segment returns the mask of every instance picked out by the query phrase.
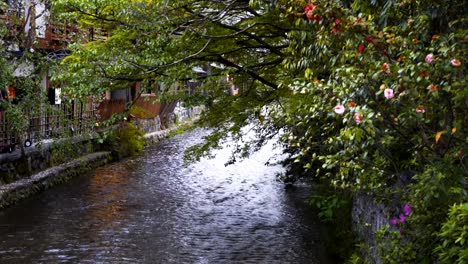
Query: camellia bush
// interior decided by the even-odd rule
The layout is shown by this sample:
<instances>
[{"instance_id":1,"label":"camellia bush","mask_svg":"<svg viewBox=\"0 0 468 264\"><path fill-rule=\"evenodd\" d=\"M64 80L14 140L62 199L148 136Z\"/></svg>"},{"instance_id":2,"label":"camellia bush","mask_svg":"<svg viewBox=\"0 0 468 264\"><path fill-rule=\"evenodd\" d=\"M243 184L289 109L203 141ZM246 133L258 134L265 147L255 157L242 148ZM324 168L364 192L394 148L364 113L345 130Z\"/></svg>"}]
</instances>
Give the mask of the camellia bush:
<instances>
[{"instance_id":1,"label":"camellia bush","mask_svg":"<svg viewBox=\"0 0 468 264\"><path fill-rule=\"evenodd\" d=\"M451 205L467 201L467 164L465 155L467 148L467 115L468 97L465 79L465 66L467 34L464 2L460 1L317 1L304 3L302 16L295 19L295 23L305 27L304 31L291 32L290 56L283 64L290 71L304 71L304 76L289 84L294 94L281 106L287 111L277 108L276 121L290 128L284 140L294 149L295 162L303 165L317 181L356 192L370 193L379 201L390 204L406 204L400 208L394 208L395 216L388 219L389 227L381 231L381 259L386 263L430 263L447 254L448 247L440 247L440 229ZM450 252L465 260L466 251ZM289 15L297 17L300 13L297 6ZM452 243L463 238L454 236Z\"/></svg>"}]
</instances>

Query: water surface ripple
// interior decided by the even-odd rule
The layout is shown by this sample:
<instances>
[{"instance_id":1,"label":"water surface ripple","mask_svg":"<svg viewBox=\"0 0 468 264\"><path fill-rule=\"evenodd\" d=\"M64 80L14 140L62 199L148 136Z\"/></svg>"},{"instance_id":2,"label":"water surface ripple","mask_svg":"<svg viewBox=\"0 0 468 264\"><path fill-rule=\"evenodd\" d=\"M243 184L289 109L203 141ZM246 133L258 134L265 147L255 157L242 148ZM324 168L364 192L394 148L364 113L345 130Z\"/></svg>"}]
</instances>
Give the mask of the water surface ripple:
<instances>
[{"instance_id":1,"label":"water surface ripple","mask_svg":"<svg viewBox=\"0 0 468 264\"><path fill-rule=\"evenodd\" d=\"M229 155L229 147L218 151L216 158L203 160L189 166L183 167L182 153L187 146L199 141L205 131L196 130L149 147L142 156L99 168L89 175L75 179L8 209L0 212L0 263L326 263L318 221L303 202L310 190L307 186L298 186L289 190L275 180L275 174L283 169L278 166L266 166L265 164L274 152L269 145L245 161L227 167L223 166Z\"/></svg>"}]
</instances>

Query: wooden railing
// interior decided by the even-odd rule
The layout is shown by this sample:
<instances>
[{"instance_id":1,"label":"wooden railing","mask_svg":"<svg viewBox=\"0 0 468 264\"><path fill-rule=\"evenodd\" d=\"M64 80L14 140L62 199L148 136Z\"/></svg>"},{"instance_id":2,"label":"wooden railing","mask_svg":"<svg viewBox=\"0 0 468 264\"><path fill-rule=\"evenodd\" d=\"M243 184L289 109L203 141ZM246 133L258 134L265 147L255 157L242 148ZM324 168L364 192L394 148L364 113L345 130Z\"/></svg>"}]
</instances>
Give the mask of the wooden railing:
<instances>
[{"instance_id":1,"label":"wooden railing","mask_svg":"<svg viewBox=\"0 0 468 264\"><path fill-rule=\"evenodd\" d=\"M52 50L65 49L70 43L77 42L83 42L86 40L83 36L83 32L75 26L63 24L49 23L46 28L45 37L36 39L37 42L35 48L40 49Z\"/></svg>"},{"instance_id":2,"label":"wooden railing","mask_svg":"<svg viewBox=\"0 0 468 264\"><path fill-rule=\"evenodd\" d=\"M60 137L68 135L78 135L91 132L95 127L97 111L93 107L91 102L85 103L78 103L54 105L39 114L24 113L28 123L27 127L22 136L25 140L27 139L34 143L44 139ZM18 144L22 144L25 142L17 142L14 134L11 129L12 123L6 116L4 112L0 111L0 153L13 150Z\"/></svg>"},{"instance_id":3,"label":"wooden railing","mask_svg":"<svg viewBox=\"0 0 468 264\"><path fill-rule=\"evenodd\" d=\"M69 44L78 42L79 43L84 43L96 40L104 40L108 38L109 34L105 31L97 28L81 29L74 24L59 23L49 22L46 27L45 36L43 37L37 37L33 48L38 49L53 50L66 49ZM22 33L24 36L25 20L22 16L21 18L16 11L12 9L8 9L4 10L0 10L0 21L9 29L9 36L6 38L18 38Z\"/></svg>"}]
</instances>

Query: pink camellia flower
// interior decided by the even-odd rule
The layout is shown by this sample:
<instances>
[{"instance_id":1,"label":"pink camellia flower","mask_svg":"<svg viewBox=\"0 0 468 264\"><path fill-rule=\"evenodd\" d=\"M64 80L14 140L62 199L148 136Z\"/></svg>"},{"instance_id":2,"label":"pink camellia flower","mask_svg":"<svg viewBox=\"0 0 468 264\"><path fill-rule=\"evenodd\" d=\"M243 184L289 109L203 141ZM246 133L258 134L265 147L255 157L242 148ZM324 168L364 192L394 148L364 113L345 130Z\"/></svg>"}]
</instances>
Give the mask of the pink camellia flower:
<instances>
[{"instance_id":1,"label":"pink camellia flower","mask_svg":"<svg viewBox=\"0 0 468 264\"><path fill-rule=\"evenodd\" d=\"M461 64L461 62L460 61L456 59L453 59L450 61L453 66L455 67L459 67Z\"/></svg>"},{"instance_id":2,"label":"pink camellia flower","mask_svg":"<svg viewBox=\"0 0 468 264\"><path fill-rule=\"evenodd\" d=\"M390 222L391 225L396 225L400 222L399 221L398 219L394 217L394 218L391 219Z\"/></svg>"},{"instance_id":3,"label":"pink camellia flower","mask_svg":"<svg viewBox=\"0 0 468 264\"><path fill-rule=\"evenodd\" d=\"M431 86L430 84L429 90L430 92L434 92L437 91L437 86L433 84Z\"/></svg>"},{"instance_id":4,"label":"pink camellia flower","mask_svg":"<svg viewBox=\"0 0 468 264\"><path fill-rule=\"evenodd\" d=\"M334 109L335 113L340 115L344 113L345 111L345 107L342 105L338 105L334 107Z\"/></svg>"},{"instance_id":5,"label":"pink camellia flower","mask_svg":"<svg viewBox=\"0 0 468 264\"><path fill-rule=\"evenodd\" d=\"M361 55L364 51L365 49L365 46L361 43L360 45L359 43L358 50Z\"/></svg>"},{"instance_id":6,"label":"pink camellia flower","mask_svg":"<svg viewBox=\"0 0 468 264\"><path fill-rule=\"evenodd\" d=\"M425 61L430 64L431 63L433 62L433 54L429 54L425 57Z\"/></svg>"},{"instance_id":7,"label":"pink camellia flower","mask_svg":"<svg viewBox=\"0 0 468 264\"><path fill-rule=\"evenodd\" d=\"M401 214L400 213L399 218L400 223L404 223L405 219L406 219L405 215Z\"/></svg>"},{"instance_id":8,"label":"pink camellia flower","mask_svg":"<svg viewBox=\"0 0 468 264\"><path fill-rule=\"evenodd\" d=\"M412 206L408 204L405 204L403 208L404 215L409 216L411 214L412 210Z\"/></svg>"},{"instance_id":9,"label":"pink camellia flower","mask_svg":"<svg viewBox=\"0 0 468 264\"><path fill-rule=\"evenodd\" d=\"M416 107L416 112L419 113L425 113L425 109L423 107L419 106L420 107Z\"/></svg>"},{"instance_id":10,"label":"pink camellia flower","mask_svg":"<svg viewBox=\"0 0 468 264\"><path fill-rule=\"evenodd\" d=\"M363 117L362 114L358 113L355 113L354 115L354 119L357 124L358 122L358 124L362 122Z\"/></svg>"},{"instance_id":11,"label":"pink camellia flower","mask_svg":"<svg viewBox=\"0 0 468 264\"><path fill-rule=\"evenodd\" d=\"M384 90L384 94L385 98L390 99L394 97L394 93L393 89L390 89L388 88Z\"/></svg>"},{"instance_id":12,"label":"pink camellia flower","mask_svg":"<svg viewBox=\"0 0 468 264\"><path fill-rule=\"evenodd\" d=\"M385 72L386 74L390 74L391 72L390 73L389 65L387 63L383 63L381 66L381 70Z\"/></svg>"},{"instance_id":13,"label":"pink camellia flower","mask_svg":"<svg viewBox=\"0 0 468 264\"><path fill-rule=\"evenodd\" d=\"M341 19L336 19L335 22L336 25L340 25L341 23Z\"/></svg>"}]
</instances>

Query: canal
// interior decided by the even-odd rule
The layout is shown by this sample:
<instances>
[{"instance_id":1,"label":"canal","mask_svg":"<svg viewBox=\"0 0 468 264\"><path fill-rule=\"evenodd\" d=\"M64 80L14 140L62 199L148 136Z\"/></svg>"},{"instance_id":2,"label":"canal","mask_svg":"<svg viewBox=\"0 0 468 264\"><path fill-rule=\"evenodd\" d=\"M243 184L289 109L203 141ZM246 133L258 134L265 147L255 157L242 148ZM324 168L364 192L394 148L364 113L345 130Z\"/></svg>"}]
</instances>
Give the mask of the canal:
<instances>
[{"instance_id":1,"label":"canal","mask_svg":"<svg viewBox=\"0 0 468 264\"><path fill-rule=\"evenodd\" d=\"M215 159L202 159L199 163L183 166L183 152L187 146L200 141L205 131L195 130L150 146L141 156L105 166L65 184L56 187L10 208L0 212L0 263L321 263L330 263L324 252L323 234L318 220L304 202L311 190L304 185L287 188L275 180L275 175L283 169L277 165L265 165L276 151L270 144L250 158L234 165L224 166L230 154L229 146L218 151Z\"/></svg>"}]
</instances>

